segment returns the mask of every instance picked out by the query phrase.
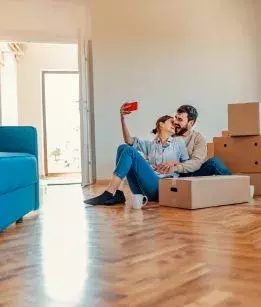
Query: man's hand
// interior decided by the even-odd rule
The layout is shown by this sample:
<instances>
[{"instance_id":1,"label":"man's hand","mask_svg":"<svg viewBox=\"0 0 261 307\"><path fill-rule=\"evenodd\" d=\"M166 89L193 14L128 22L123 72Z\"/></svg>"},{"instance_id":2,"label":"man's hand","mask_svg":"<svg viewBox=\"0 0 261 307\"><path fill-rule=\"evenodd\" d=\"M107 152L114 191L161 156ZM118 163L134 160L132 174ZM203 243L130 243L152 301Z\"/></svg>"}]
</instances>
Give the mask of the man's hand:
<instances>
[{"instance_id":1,"label":"man's hand","mask_svg":"<svg viewBox=\"0 0 261 307\"><path fill-rule=\"evenodd\" d=\"M172 173L175 171L175 166L168 165L164 164L162 164L158 166L157 167L156 171L161 174L165 174Z\"/></svg>"},{"instance_id":2,"label":"man's hand","mask_svg":"<svg viewBox=\"0 0 261 307\"><path fill-rule=\"evenodd\" d=\"M175 166L179 164L179 161L177 160L170 160L172 161L168 161L161 164L163 164L173 166Z\"/></svg>"},{"instance_id":3,"label":"man's hand","mask_svg":"<svg viewBox=\"0 0 261 307\"><path fill-rule=\"evenodd\" d=\"M128 115L132 113L131 111L126 111L125 108L128 104L127 102L125 103L121 106L120 111L121 118L124 118L125 115Z\"/></svg>"},{"instance_id":4,"label":"man's hand","mask_svg":"<svg viewBox=\"0 0 261 307\"><path fill-rule=\"evenodd\" d=\"M155 167L154 170L158 172L158 173L165 174L171 173L175 172L175 168L179 163L179 161L175 160L171 161L169 161L161 164Z\"/></svg>"}]
</instances>

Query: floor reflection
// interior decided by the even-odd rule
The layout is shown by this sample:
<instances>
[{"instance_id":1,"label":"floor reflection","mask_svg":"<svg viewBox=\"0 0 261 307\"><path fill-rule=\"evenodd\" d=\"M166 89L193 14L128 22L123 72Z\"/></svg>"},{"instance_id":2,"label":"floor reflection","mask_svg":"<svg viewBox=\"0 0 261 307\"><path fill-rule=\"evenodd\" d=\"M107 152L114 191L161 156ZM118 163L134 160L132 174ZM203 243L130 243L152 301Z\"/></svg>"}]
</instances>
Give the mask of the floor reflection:
<instances>
[{"instance_id":1,"label":"floor reflection","mask_svg":"<svg viewBox=\"0 0 261 307\"><path fill-rule=\"evenodd\" d=\"M41 243L42 247L44 287L46 294L50 299L65 303L77 304L82 298L85 280L88 278L87 266L88 260L88 251L86 247L88 239L88 222L85 217L84 207L82 204L82 195L80 186L68 186L65 188L61 186L61 193L57 193L58 186L52 188L44 189L42 194L44 206L43 209L43 219ZM76 203L73 211L72 209L72 203Z\"/></svg>"}]
</instances>

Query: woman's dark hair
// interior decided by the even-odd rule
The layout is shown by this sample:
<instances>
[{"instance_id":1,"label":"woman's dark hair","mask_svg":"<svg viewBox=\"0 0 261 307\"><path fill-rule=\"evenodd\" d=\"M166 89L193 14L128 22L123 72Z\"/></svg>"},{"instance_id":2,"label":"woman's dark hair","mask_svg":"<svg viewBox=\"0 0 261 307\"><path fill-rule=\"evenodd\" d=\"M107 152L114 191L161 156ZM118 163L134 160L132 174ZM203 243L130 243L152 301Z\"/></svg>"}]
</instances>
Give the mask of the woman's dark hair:
<instances>
[{"instance_id":1,"label":"woman's dark hair","mask_svg":"<svg viewBox=\"0 0 261 307\"><path fill-rule=\"evenodd\" d=\"M158 119L156 123L156 126L152 131L153 134L157 134L159 130L160 124L160 123L164 123L168 120L174 117L167 115L165 115L159 118Z\"/></svg>"},{"instance_id":2,"label":"woman's dark hair","mask_svg":"<svg viewBox=\"0 0 261 307\"><path fill-rule=\"evenodd\" d=\"M198 117L198 113L195 107L194 107L190 105L183 105L178 108L177 113L186 113L188 118L188 121L194 121L194 123L195 123Z\"/></svg>"}]
</instances>

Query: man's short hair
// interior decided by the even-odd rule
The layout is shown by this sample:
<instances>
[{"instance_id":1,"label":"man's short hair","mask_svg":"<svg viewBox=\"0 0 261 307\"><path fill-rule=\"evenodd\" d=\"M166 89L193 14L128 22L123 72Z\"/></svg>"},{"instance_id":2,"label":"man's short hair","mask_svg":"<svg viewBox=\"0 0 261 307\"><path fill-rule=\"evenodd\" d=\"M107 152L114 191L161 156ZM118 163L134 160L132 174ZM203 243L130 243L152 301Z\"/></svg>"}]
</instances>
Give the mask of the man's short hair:
<instances>
[{"instance_id":1,"label":"man's short hair","mask_svg":"<svg viewBox=\"0 0 261 307\"><path fill-rule=\"evenodd\" d=\"M195 123L198 117L198 113L195 107L194 107L190 105L183 105L178 108L177 113L186 113L189 121L194 121L194 123Z\"/></svg>"}]
</instances>

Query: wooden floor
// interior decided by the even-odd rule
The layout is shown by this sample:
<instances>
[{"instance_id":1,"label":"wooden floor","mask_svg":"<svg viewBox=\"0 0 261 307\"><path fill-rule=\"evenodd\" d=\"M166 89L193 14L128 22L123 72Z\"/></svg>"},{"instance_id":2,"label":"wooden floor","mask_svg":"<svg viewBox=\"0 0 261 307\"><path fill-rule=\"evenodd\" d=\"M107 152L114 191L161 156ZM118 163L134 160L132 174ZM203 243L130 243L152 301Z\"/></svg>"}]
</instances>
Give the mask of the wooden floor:
<instances>
[{"instance_id":1,"label":"wooden floor","mask_svg":"<svg viewBox=\"0 0 261 307\"><path fill-rule=\"evenodd\" d=\"M212 307L236 306L257 307L261 306L261 199L252 204L214 208L195 211L188 211L161 207L147 210L132 210L128 207L92 207L84 208L80 186L44 187L40 213L27 216L22 224L12 226L0 234L0 306L30 307L90 306L133 306ZM86 194L95 194L104 188L100 186L86 191Z\"/></svg>"}]
</instances>

